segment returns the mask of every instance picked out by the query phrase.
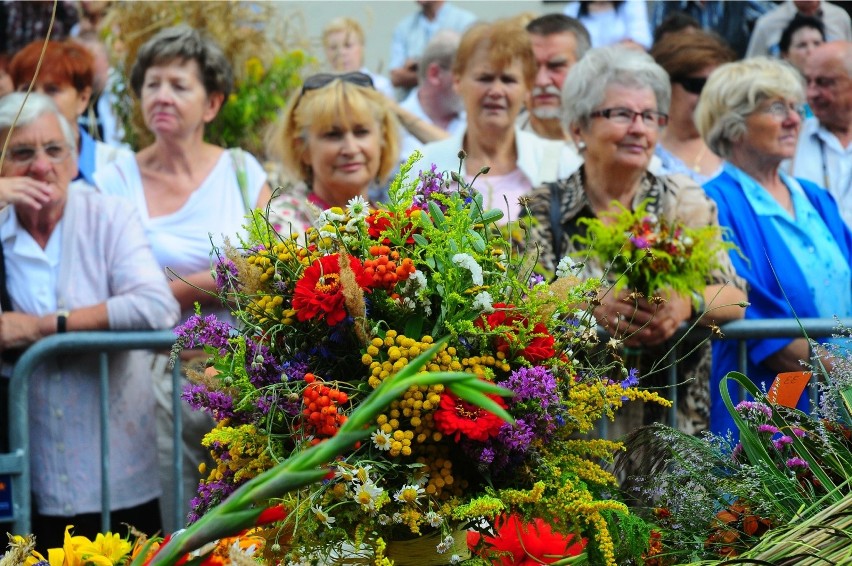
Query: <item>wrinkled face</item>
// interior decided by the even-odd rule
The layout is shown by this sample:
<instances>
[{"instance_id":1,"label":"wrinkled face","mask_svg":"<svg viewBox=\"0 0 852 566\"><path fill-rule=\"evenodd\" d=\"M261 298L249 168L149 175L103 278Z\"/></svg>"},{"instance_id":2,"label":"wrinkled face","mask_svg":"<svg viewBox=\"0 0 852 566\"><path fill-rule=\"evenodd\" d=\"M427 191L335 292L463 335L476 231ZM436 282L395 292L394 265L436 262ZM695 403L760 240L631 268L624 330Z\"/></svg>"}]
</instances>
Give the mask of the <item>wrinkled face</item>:
<instances>
[{"instance_id":1,"label":"wrinkled face","mask_svg":"<svg viewBox=\"0 0 852 566\"><path fill-rule=\"evenodd\" d=\"M165 64L152 66L146 70L141 90L141 105L146 125L156 135L181 136L203 129L204 125L214 119L222 103L222 96L208 96L202 81L198 64L195 60L180 61L176 60Z\"/></svg>"},{"instance_id":2,"label":"wrinkled face","mask_svg":"<svg viewBox=\"0 0 852 566\"><path fill-rule=\"evenodd\" d=\"M381 126L374 118L363 122L354 120L349 123L336 122L326 129L309 129L304 142L303 162L311 167L313 175L312 190L321 198L330 204L344 204L350 199L358 195L365 195L370 184L378 177L381 155Z\"/></svg>"},{"instance_id":3,"label":"wrinkled face","mask_svg":"<svg viewBox=\"0 0 852 566\"><path fill-rule=\"evenodd\" d=\"M338 31L328 35L325 40L325 51L326 57L332 69L337 72L350 72L357 71L362 67L363 57L363 46L354 34L344 31Z\"/></svg>"},{"instance_id":4,"label":"wrinkled face","mask_svg":"<svg viewBox=\"0 0 852 566\"><path fill-rule=\"evenodd\" d=\"M475 124L481 129L498 129L507 130L513 127L515 120L521 109L527 90L524 84L522 65L520 59L513 59L510 64L501 68L491 62L488 47L484 45L475 50L461 76L455 77L455 89L462 96L469 124Z\"/></svg>"},{"instance_id":5,"label":"wrinkled face","mask_svg":"<svg viewBox=\"0 0 852 566\"><path fill-rule=\"evenodd\" d=\"M760 158L779 162L794 156L802 119L797 110L799 103L779 97L774 97L763 102L756 110L745 119L746 131L741 140L734 141L734 146L739 145L749 153Z\"/></svg>"},{"instance_id":6,"label":"wrinkled face","mask_svg":"<svg viewBox=\"0 0 852 566\"><path fill-rule=\"evenodd\" d=\"M576 40L573 34L568 32L563 32L543 36L531 33L530 38L536 63L536 71L535 82L529 98L529 105L534 115L541 119L559 119L561 112L561 89L569 70L577 62L576 49Z\"/></svg>"},{"instance_id":7,"label":"wrinkled face","mask_svg":"<svg viewBox=\"0 0 852 566\"><path fill-rule=\"evenodd\" d=\"M47 184L52 192L52 197L42 210L58 207L64 205L69 184L77 175L77 161L66 141L61 128L59 120L54 114L49 113L41 116L30 124L16 127L9 141L6 158L0 171L1 177L28 177ZM5 139L7 131L0 132ZM23 208L27 205L15 205Z\"/></svg>"},{"instance_id":8,"label":"wrinkled face","mask_svg":"<svg viewBox=\"0 0 852 566\"><path fill-rule=\"evenodd\" d=\"M576 142L584 142L587 148L584 157L588 165L594 167L645 170L650 162L659 134L659 127L649 125L641 116L637 116L628 124L619 123L615 120L601 116L596 118L591 118L587 128L573 127L571 132ZM604 99L596 110L623 108L636 112L657 111L657 103L655 95L650 88L629 87L616 84L606 87Z\"/></svg>"},{"instance_id":9,"label":"wrinkled face","mask_svg":"<svg viewBox=\"0 0 852 566\"><path fill-rule=\"evenodd\" d=\"M823 125L830 128L834 126L842 129L852 123L852 79L846 69L841 56L834 51L826 49L827 45L813 52L805 64L805 77L807 81L807 99L814 114Z\"/></svg>"},{"instance_id":10,"label":"wrinkled face","mask_svg":"<svg viewBox=\"0 0 852 566\"><path fill-rule=\"evenodd\" d=\"M788 51L785 55L785 59L799 70L803 71L807 59L816 47L824 43L821 33L817 29L804 27L798 30L791 36L791 43Z\"/></svg>"},{"instance_id":11,"label":"wrinkled face","mask_svg":"<svg viewBox=\"0 0 852 566\"><path fill-rule=\"evenodd\" d=\"M87 107L91 96L91 88L87 87L82 93L67 82L61 82L47 75L43 78L39 78L33 87L33 91L51 97L68 123L74 126ZM29 83L18 85L17 91L26 92L29 88Z\"/></svg>"}]
</instances>

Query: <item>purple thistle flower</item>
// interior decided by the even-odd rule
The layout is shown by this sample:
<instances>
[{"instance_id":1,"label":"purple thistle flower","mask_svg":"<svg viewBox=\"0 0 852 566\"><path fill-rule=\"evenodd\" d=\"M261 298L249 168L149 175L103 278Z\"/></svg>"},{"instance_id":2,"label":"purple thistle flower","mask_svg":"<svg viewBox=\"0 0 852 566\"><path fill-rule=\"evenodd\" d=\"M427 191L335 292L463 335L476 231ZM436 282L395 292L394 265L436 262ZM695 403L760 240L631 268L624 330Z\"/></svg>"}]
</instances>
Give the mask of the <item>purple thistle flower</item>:
<instances>
[{"instance_id":1,"label":"purple thistle flower","mask_svg":"<svg viewBox=\"0 0 852 566\"><path fill-rule=\"evenodd\" d=\"M792 427L792 432L796 437L800 438L804 438L806 435L806 431L800 428L796 427Z\"/></svg>"},{"instance_id":2,"label":"purple thistle flower","mask_svg":"<svg viewBox=\"0 0 852 566\"><path fill-rule=\"evenodd\" d=\"M786 464L787 467L792 469L798 467L806 469L809 468L809 464L805 460L797 456L787 459Z\"/></svg>"},{"instance_id":3,"label":"purple thistle flower","mask_svg":"<svg viewBox=\"0 0 852 566\"><path fill-rule=\"evenodd\" d=\"M763 403L754 401L743 401L736 405L735 409L745 418L764 416L768 419L772 417L772 411L770 407Z\"/></svg>"},{"instance_id":4,"label":"purple thistle flower","mask_svg":"<svg viewBox=\"0 0 852 566\"><path fill-rule=\"evenodd\" d=\"M774 434L779 432L778 428L770 424L762 424L758 426L757 431L760 433L765 433Z\"/></svg>"},{"instance_id":5,"label":"purple thistle flower","mask_svg":"<svg viewBox=\"0 0 852 566\"><path fill-rule=\"evenodd\" d=\"M649 242L646 238L639 236L632 236L629 241L638 249L646 249L651 247Z\"/></svg>"},{"instance_id":6,"label":"purple thistle flower","mask_svg":"<svg viewBox=\"0 0 852 566\"><path fill-rule=\"evenodd\" d=\"M772 441L775 448L780 451L785 447L792 444L793 440L790 436L784 435L779 438Z\"/></svg>"}]
</instances>

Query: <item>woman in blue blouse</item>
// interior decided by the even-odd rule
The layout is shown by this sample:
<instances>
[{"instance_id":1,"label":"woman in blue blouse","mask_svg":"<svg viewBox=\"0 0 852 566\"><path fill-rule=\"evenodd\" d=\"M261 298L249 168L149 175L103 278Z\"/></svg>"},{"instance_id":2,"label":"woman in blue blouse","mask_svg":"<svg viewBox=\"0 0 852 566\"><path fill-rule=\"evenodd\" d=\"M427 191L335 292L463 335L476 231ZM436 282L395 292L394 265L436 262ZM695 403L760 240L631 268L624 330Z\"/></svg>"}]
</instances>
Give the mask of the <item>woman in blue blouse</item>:
<instances>
[{"instance_id":1,"label":"woman in blue blouse","mask_svg":"<svg viewBox=\"0 0 852 566\"><path fill-rule=\"evenodd\" d=\"M708 146L725 160L722 173L704 185L706 193L718 203L720 225L730 228L730 237L743 254L732 252L731 257L737 271L749 284L747 319L852 316L852 268L850 262L852 235L841 219L836 203L826 191L810 182L788 176L779 169L781 162L793 156L801 124L801 104L805 98L799 74L786 63L764 58L754 58L721 66L710 75L696 110L696 125ZM768 388L777 373L801 370L800 360L809 360L808 342L803 338L774 338L749 340L747 374L759 387L762 382ZM719 382L726 373L737 368L737 347L734 341L719 341L715 344L711 385L711 430L722 434L735 428L719 394ZM807 399L803 399L798 408L808 409Z\"/></svg>"}]
</instances>

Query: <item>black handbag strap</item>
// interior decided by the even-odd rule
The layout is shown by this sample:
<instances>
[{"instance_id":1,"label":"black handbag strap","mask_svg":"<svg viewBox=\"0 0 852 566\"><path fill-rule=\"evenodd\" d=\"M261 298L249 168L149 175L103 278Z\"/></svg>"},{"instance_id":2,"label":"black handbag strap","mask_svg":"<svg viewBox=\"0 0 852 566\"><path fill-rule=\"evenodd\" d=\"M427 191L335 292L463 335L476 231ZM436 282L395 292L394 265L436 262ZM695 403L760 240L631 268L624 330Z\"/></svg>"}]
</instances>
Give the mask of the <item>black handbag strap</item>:
<instances>
[{"instance_id":1,"label":"black handbag strap","mask_svg":"<svg viewBox=\"0 0 852 566\"><path fill-rule=\"evenodd\" d=\"M9 312L13 310L7 287L6 280L5 257L2 244L0 241L0 309L4 312Z\"/></svg>"}]
</instances>

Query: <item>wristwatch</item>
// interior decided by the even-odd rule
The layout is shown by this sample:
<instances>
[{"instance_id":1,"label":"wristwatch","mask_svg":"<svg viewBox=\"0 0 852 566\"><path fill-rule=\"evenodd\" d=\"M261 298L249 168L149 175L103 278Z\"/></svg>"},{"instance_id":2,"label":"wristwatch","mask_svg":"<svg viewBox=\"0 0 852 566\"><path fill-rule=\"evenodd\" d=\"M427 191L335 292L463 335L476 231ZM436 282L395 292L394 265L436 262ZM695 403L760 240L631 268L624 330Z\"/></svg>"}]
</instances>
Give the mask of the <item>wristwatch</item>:
<instances>
[{"instance_id":1,"label":"wristwatch","mask_svg":"<svg viewBox=\"0 0 852 566\"><path fill-rule=\"evenodd\" d=\"M67 330L67 322L69 314L70 314L68 310L58 310L57 313L57 333L65 333Z\"/></svg>"}]
</instances>

